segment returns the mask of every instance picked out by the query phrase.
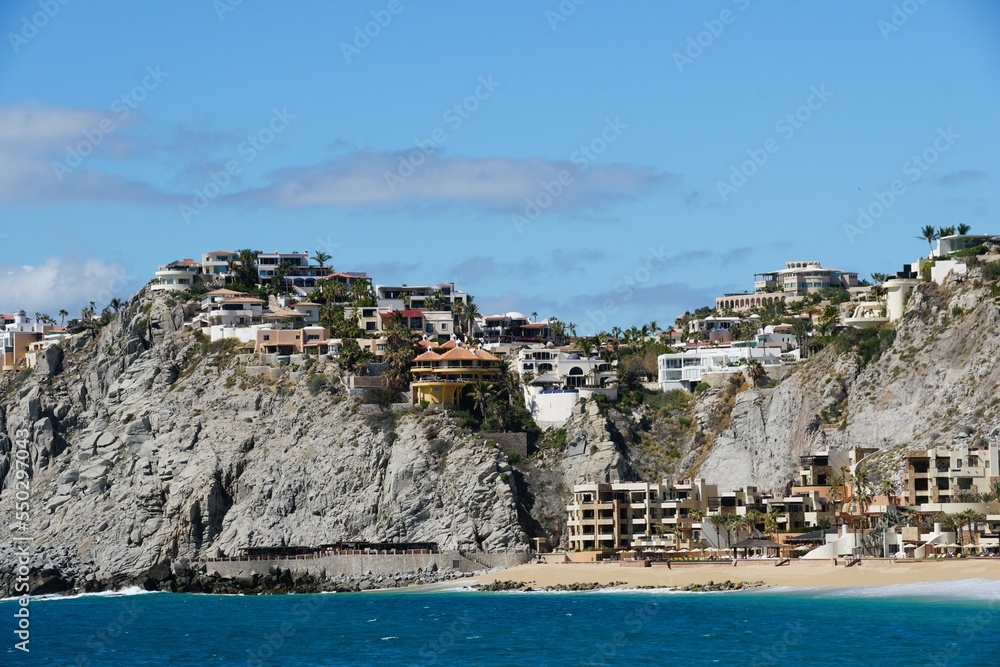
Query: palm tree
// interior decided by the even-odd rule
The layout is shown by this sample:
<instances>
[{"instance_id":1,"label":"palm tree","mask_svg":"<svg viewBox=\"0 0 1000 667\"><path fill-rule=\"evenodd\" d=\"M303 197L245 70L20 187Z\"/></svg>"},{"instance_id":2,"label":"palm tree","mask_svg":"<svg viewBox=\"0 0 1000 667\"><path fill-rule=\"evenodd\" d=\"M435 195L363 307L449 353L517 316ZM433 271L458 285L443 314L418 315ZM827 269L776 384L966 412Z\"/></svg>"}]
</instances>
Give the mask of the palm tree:
<instances>
[{"instance_id":1,"label":"palm tree","mask_svg":"<svg viewBox=\"0 0 1000 667\"><path fill-rule=\"evenodd\" d=\"M971 226L967 224L963 223L957 226L957 233L960 235L966 235L971 230Z\"/></svg>"},{"instance_id":2,"label":"palm tree","mask_svg":"<svg viewBox=\"0 0 1000 667\"><path fill-rule=\"evenodd\" d=\"M109 305L113 309L115 314L118 314L125 303L121 298L116 297L112 298Z\"/></svg>"},{"instance_id":3,"label":"palm tree","mask_svg":"<svg viewBox=\"0 0 1000 667\"><path fill-rule=\"evenodd\" d=\"M807 338L812 326L811 322L797 317L792 323L792 332L796 339L803 358L807 356L808 349L807 342Z\"/></svg>"},{"instance_id":4,"label":"palm tree","mask_svg":"<svg viewBox=\"0 0 1000 667\"><path fill-rule=\"evenodd\" d=\"M720 513L722 512L709 516L709 521L715 530L717 546L721 548L721 540L722 530L726 529L728 535L729 522L728 514ZM727 538L727 549L729 545L729 541Z\"/></svg>"},{"instance_id":5,"label":"palm tree","mask_svg":"<svg viewBox=\"0 0 1000 667\"><path fill-rule=\"evenodd\" d=\"M481 379L474 382L471 386L471 392L470 396L474 407L478 410L485 420L486 414L486 407L491 396L494 388L493 384Z\"/></svg>"},{"instance_id":6,"label":"palm tree","mask_svg":"<svg viewBox=\"0 0 1000 667\"><path fill-rule=\"evenodd\" d=\"M751 359L747 365L747 373L754 388L758 388L766 376L766 372L760 361L756 359Z\"/></svg>"},{"instance_id":7,"label":"palm tree","mask_svg":"<svg viewBox=\"0 0 1000 667\"><path fill-rule=\"evenodd\" d=\"M773 540L776 536L778 531L778 519L780 515L780 511L776 508L770 508L764 516L765 530Z\"/></svg>"},{"instance_id":8,"label":"palm tree","mask_svg":"<svg viewBox=\"0 0 1000 667\"><path fill-rule=\"evenodd\" d=\"M64 309L60 309L58 314L59 314L61 319L60 322L60 326L64 326L65 324L65 318L69 315L68 311Z\"/></svg>"},{"instance_id":9,"label":"palm tree","mask_svg":"<svg viewBox=\"0 0 1000 667\"><path fill-rule=\"evenodd\" d=\"M844 475L836 475L829 479L828 499L830 504L830 510L832 514L835 529L837 525L838 513L838 506L839 502L842 498L842 492L844 484Z\"/></svg>"},{"instance_id":10,"label":"palm tree","mask_svg":"<svg viewBox=\"0 0 1000 667\"><path fill-rule=\"evenodd\" d=\"M532 322L537 322L538 314L538 312L537 311L533 311L531 314Z\"/></svg>"},{"instance_id":11,"label":"palm tree","mask_svg":"<svg viewBox=\"0 0 1000 667\"><path fill-rule=\"evenodd\" d=\"M481 313L472 296L469 296L464 307L464 314L468 323L468 328L467 332L471 340L473 338L475 329L475 320L481 316Z\"/></svg>"},{"instance_id":12,"label":"palm tree","mask_svg":"<svg viewBox=\"0 0 1000 667\"><path fill-rule=\"evenodd\" d=\"M318 265L321 270L325 269L325 263L332 257L330 254L320 250L316 250L314 254L315 259Z\"/></svg>"},{"instance_id":13,"label":"palm tree","mask_svg":"<svg viewBox=\"0 0 1000 667\"><path fill-rule=\"evenodd\" d=\"M983 514L973 509L968 509L960 513L968 528L970 540L974 544L978 543L978 532L976 529L977 524L986 520L987 517Z\"/></svg>"},{"instance_id":14,"label":"palm tree","mask_svg":"<svg viewBox=\"0 0 1000 667\"><path fill-rule=\"evenodd\" d=\"M897 484L892 480L887 478L880 481L880 489L887 499L890 505L895 505L897 491L898 489Z\"/></svg>"},{"instance_id":15,"label":"palm tree","mask_svg":"<svg viewBox=\"0 0 1000 667\"><path fill-rule=\"evenodd\" d=\"M938 238L942 238L954 235L955 231L955 226L948 226L946 227L942 227L938 229Z\"/></svg>"},{"instance_id":16,"label":"palm tree","mask_svg":"<svg viewBox=\"0 0 1000 667\"><path fill-rule=\"evenodd\" d=\"M931 250L933 250L932 242L939 238L938 232L933 225L925 225L921 231L921 235L916 237L918 239L927 241Z\"/></svg>"}]
</instances>

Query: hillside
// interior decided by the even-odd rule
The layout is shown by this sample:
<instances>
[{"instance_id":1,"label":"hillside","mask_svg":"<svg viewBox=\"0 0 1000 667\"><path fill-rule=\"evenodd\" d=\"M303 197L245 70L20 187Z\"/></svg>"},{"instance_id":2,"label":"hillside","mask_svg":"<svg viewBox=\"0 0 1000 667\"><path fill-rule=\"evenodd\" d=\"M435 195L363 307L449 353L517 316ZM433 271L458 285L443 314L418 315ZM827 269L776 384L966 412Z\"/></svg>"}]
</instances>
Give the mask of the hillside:
<instances>
[{"instance_id":1,"label":"hillside","mask_svg":"<svg viewBox=\"0 0 1000 667\"><path fill-rule=\"evenodd\" d=\"M833 344L797 367L771 389L747 389L736 396L727 428L718 437L696 473L730 488L747 484L779 489L795 474L798 456L824 446L836 448L869 447L884 450L885 476L900 478L902 451L979 439L1000 447L1000 307L995 296L996 284L983 279L981 268L975 268L966 276L951 277L943 286L924 282L912 293L902 321L878 340L845 348Z\"/></svg>"},{"instance_id":2,"label":"hillside","mask_svg":"<svg viewBox=\"0 0 1000 667\"><path fill-rule=\"evenodd\" d=\"M756 390L737 378L723 378L698 397L650 394L613 405L582 402L564 429L546 433L532 457L509 457L494 444L441 411L412 409L393 414L348 398L336 362L315 362L280 374L249 368L230 344L212 343L180 329L184 305L140 291L106 328L74 337L65 349L51 348L38 368L0 377L0 585L9 586L14 532L17 477L11 444L26 431L31 473L30 529L34 542L33 571L53 567L78 585L134 578L156 564L177 559L234 555L247 546L314 545L341 540L435 541L445 548L488 551L527 547L536 536L558 544L564 531L566 502L573 483L698 475L727 489L747 484L780 489L794 475L798 456L817 447L875 447L884 450L885 475L896 477L901 450L975 439L1000 446L1000 343L995 285L984 282L978 269L941 287L928 282L915 291L895 332L834 344Z\"/></svg>"},{"instance_id":3,"label":"hillside","mask_svg":"<svg viewBox=\"0 0 1000 667\"><path fill-rule=\"evenodd\" d=\"M438 542L444 549L493 550L528 546L531 537L546 533L530 514L530 507L548 505L558 523L562 500L545 498L545 489L512 468L504 451L441 412L410 410L394 414L347 398L336 362L317 362L276 377L246 368L230 344L209 342L179 328L185 317L182 306L143 291L135 296L113 322L100 331L74 337L67 349L51 348L38 369L6 374L0 381L0 431L2 438L0 525L0 551L7 552L13 536L16 476L9 447L21 431L28 433L31 476L31 533L35 543L34 570L52 565L78 580L105 581L123 575L138 575L157 563L175 559L235 555L245 546L314 545L343 540ZM635 476L622 459L622 448L604 430L602 417L580 413L573 433L574 443L559 459L554 489L582 479Z\"/></svg>"}]
</instances>

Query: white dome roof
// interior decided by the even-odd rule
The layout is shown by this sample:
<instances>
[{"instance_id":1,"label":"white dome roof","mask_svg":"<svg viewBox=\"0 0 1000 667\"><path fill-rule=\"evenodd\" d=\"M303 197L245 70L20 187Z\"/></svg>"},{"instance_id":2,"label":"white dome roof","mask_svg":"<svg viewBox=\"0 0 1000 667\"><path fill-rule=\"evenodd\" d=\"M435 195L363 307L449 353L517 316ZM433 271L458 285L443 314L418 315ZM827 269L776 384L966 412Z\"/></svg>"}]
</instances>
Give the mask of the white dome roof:
<instances>
[{"instance_id":1,"label":"white dome roof","mask_svg":"<svg viewBox=\"0 0 1000 667\"><path fill-rule=\"evenodd\" d=\"M524 314L517 312L506 312L505 316L512 319L528 319Z\"/></svg>"}]
</instances>

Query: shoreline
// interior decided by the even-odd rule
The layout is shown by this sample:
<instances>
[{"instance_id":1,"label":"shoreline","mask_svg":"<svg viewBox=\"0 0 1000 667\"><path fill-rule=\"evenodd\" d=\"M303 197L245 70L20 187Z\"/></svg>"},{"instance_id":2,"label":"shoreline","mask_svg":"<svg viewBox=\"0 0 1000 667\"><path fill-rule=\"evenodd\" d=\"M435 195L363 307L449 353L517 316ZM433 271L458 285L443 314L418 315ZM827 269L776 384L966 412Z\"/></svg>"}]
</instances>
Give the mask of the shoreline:
<instances>
[{"instance_id":1,"label":"shoreline","mask_svg":"<svg viewBox=\"0 0 1000 667\"><path fill-rule=\"evenodd\" d=\"M802 590L859 588L864 589L907 584L927 584L968 581L1000 582L1000 559L972 559L933 561L896 561L871 559L849 569L841 559L835 567L828 561L792 561L787 566L775 567L775 561L739 561L735 567L728 563L673 563L670 568L660 564L649 567L623 566L619 563L533 563L461 577L452 575L433 581L406 578L394 581L395 585L366 587L302 580L292 582L291 586L267 589L237 580L219 579L215 586L147 587L136 581L120 581L95 590L74 589L32 595L33 598L128 594L155 592L219 595L286 595L350 593L416 593L461 591L510 592L665 591L689 591L693 592L779 589L793 591ZM16 595L0 601L18 600Z\"/></svg>"},{"instance_id":2,"label":"shoreline","mask_svg":"<svg viewBox=\"0 0 1000 667\"><path fill-rule=\"evenodd\" d=\"M755 590L778 588L794 590L817 589L870 588L893 585L950 582L977 580L1000 581L1000 560L963 559L952 561L912 561L864 560L857 566L846 568L841 559L835 567L828 561L792 561L788 566L776 567L773 561L740 561L737 566L708 563L647 567L629 567L614 563L583 563L529 564L449 582L452 586L486 586L509 582L529 586L533 589L563 590L567 587L598 584L594 587L606 590L667 589L681 589L730 582L747 586L756 585Z\"/></svg>"}]
</instances>

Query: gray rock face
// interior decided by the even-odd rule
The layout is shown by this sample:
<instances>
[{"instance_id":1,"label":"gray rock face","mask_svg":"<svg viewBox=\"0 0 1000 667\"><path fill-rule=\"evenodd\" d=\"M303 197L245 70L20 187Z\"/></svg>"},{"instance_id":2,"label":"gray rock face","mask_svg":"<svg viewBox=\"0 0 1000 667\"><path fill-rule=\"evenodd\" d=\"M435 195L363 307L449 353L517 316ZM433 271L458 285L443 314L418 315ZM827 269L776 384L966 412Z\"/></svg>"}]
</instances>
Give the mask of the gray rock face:
<instances>
[{"instance_id":1,"label":"gray rock face","mask_svg":"<svg viewBox=\"0 0 1000 667\"><path fill-rule=\"evenodd\" d=\"M307 370L297 367L278 380L248 375L229 347L201 342L179 329L185 310L140 292L104 331L76 336L44 367L14 386L13 373L0 379L0 544L11 545L15 487L10 443L21 429L28 434L32 491L29 528L36 545L66 553L62 567L80 578L137 575L162 562L236 554L248 546L324 544L340 540L433 541L445 548L496 550L529 545L527 514L506 454L440 412L381 413L346 398L342 390L310 393L307 380L315 374L327 375L331 387L341 386L335 362L317 362ZM578 438L579 455L566 469L567 477L605 476L620 468L620 456L613 444L581 415L579 429L595 431ZM584 455L596 446L600 456Z\"/></svg>"},{"instance_id":2,"label":"gray rock face","mask_svg":"<svg viewBox=\"0 0 1000 667\"><path fill-rule=\"evenodd\" d=\"M750 389L737 396L729 427L717 437L713 448L697 473L727 489L748 485L779 489L795 475L799 456L824 446L842 449L869 447L884 450L887 457L898 459L902 449L918 449L976 440L1000 447L1000 366L996 361L1000 356L1000 307L983 286L976 287L975 273L963 280L953 279L942 287L924 283L912 294L891 346L878 360L862 366L856 354L841 355L831 348L806 361L776 387L759 391ZM885 474L898 478L898 464Z\"/></svg>"}]
</instances>

